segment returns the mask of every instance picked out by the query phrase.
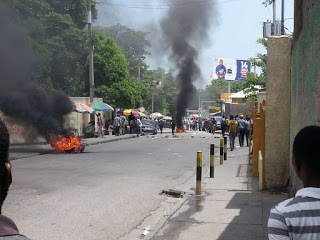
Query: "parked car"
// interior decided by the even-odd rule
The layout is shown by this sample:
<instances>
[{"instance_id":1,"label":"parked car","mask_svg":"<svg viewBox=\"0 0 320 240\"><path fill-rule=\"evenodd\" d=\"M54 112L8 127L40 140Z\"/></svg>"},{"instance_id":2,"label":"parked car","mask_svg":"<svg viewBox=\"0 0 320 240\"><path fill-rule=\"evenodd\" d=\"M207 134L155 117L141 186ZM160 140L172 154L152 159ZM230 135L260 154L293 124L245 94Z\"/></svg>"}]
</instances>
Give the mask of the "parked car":
<instances>
[{"instance_id":1,"label":"parked car","mask_svg":"<svg viewBox=\"0 0 320 240\"><path fill-rule=\"evenodd\" d=\"M148 119L145 119L141 120L142 125L141 128L142 133L147 134L153 134L153 135L157 134L157 125L156 121Z\"/></svg>"},{"instance_id":2,"label":"parked car","mask_svg":"<svg viewBox=\"0 0 320 240\"><path fill-rule=\"evenodd\" d=\"M215 116L214 119L215 119L217 123L216 124L216 128L217 130L221 130L221 126L222 116Z\"/></svg>"}]
</instances>

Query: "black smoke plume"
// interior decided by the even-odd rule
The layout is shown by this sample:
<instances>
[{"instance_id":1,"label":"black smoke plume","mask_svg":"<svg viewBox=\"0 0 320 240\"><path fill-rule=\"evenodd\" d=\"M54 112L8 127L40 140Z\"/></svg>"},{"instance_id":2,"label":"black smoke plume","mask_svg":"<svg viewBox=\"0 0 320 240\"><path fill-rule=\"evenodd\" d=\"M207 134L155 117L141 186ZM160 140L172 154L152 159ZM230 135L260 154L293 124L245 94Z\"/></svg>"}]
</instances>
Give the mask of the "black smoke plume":
<instances>
[{"instance_id":1,"label":"black smoke plume","mask_svg":"<svg viewBox=\"0 0 320 240\"><path fill-rule=\"evenodd\" d=\"M16 120L19 123L24 123L27 125L31 125L37 130L39 134L43 136L48 140L51 134L64 134L63 123L63 116L71 112L73 108L73 105L69 98L61 91L53 91L49 93L45 92L38 83L32 80L32 74L34 63L36 58L31 46L31 41L25 31L14 23L10 9L4 3L0 3L0 27L1 31L0 42L0 110L5 115Z\"/></svg>"},{"instance_id":2,"label":"black smoke plume","mask_svg":"<svg viewBox=\"0 0 320 240\"><path fill-rule=\"evenodd\" d=\"M183 125L182 120L191 101L196 90L193 83L201 78L201 72L197 61L199 53L205 45L208 39L208 33L210 29L210 22L214 17L213 6L212 1L170 1L170 8L167 15L161 22L161 28L163 32L166 46L171 50L171 60L179 72L176 77L176 81L179 85L180 91L177 97L176 104L176 116L177 127L182 127Z\"/></svg>"}]
</instances>

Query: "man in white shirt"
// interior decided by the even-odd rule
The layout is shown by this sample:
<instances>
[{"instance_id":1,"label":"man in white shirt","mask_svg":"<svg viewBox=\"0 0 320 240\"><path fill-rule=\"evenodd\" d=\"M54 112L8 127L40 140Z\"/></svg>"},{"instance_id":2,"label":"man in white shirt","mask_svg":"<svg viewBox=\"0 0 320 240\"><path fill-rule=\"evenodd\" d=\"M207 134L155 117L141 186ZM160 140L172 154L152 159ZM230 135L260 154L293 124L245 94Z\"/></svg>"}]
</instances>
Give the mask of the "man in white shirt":
<instances>
[{"instance_id":1,"label":"man in white shirt","mask_svg":"<svg viewBox=\"0 0 320 240\"><path fill-rule=\"evenodd\" d=\"M309 126L302 129L295 137L293 145L293 156L292 163L296 173L300 180L302 181L304 188L298 191L294 197L280 203L271 209L268 225L268 235L270 240L303 240L316 240L320 239L320 157L319 153L320 145L320 126Z\"/></svg>"}]
</instances>

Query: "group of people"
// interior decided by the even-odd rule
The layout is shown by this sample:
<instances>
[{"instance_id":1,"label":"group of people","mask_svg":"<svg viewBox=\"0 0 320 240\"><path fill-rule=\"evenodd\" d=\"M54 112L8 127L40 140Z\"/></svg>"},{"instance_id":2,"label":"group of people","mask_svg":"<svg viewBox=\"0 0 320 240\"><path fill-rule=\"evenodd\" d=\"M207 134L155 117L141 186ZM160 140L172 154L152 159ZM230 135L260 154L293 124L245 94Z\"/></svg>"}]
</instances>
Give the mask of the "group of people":
<instances>
[{"instance_id":1,"label":"group of people","mask_svg":"<svg viewBox=\"0 0 320 240\"><path fill-rule=\"evenodd\" d=\"M246 146L249 146L249 138L250 132L252 129L252 121L248 115L245 118L243 114L235 116L231 115L229 120L224 118L225 117L222 118L221 123L222 134L223 136L227 130L229 133L230 150L233 151L235 147L235 140L238 135L239 139L239 146L242 147L244 146L244 140L246 137Z\"/></svg>"},{"instance_id":2,"label":"group of people","mask_svg":"<svg viewBox=\"0 0 320 240\"><path fill-rule=\"evenodd\" d=\"M109 135L113 135L117 136L124 135L128 133L132 134L137 133L138 137L141 133L141 117L137 116L135 116L131 113L127 118L124 114L120 113L117 113L113 120L111 119L106 120L104 124L100 113L97 114L97 119L98 133L99 137L103 137L104 134L103 129L104 128Z\"/></svg>"},{"instance_id":3,"label":"group of people","mask_svg":"<svg viewBox=\"0 0 320 240\"><path fill-rule=\"evenodd\" d=\"M194 118L190 119L185 119L184 122L185 125L187 130L191 130L195 131L199 130L200 131L205 131L209 133L215 133L217 126L217 122L215 119L215 118L210 119L204 118Z\"/></svg>"}]
</instances>

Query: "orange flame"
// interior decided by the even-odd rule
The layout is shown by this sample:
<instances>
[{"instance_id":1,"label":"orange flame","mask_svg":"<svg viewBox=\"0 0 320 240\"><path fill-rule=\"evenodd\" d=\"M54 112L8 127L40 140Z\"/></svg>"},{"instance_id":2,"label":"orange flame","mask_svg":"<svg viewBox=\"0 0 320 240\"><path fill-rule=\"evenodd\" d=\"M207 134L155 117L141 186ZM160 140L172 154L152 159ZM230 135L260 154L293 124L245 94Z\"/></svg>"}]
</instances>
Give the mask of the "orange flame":
<instances>
[{"instance_id":1,"label":"orange flame","mask_svg":"<svg viewBox=\"0 0 320 240\"><path fill-rule=\"evenodd\" d=\"M179 129L178 127L176 131L177 133L181 133L185 132L185 129L183 127L179 127Z\"/></svg>"},{"instance_id":2,"label":"orange flame","mask_svg":"<svg viewBox=\"0 0 320 240\"><path fill-rule=\"evenodd\" d=\"M51 138L50 142L50 146L56 150L60 152L73 151L73 152L78 153L82 152L84 150L84 146L76 135L72 135L68 137L60 135L59 135L55 138Z\"/></svg>"}]
</instances>

